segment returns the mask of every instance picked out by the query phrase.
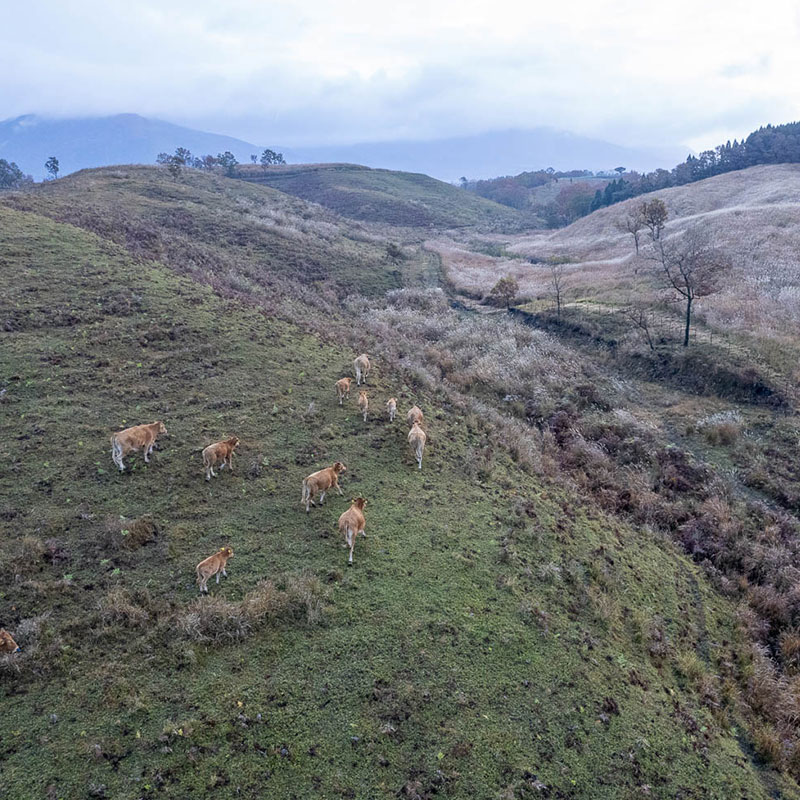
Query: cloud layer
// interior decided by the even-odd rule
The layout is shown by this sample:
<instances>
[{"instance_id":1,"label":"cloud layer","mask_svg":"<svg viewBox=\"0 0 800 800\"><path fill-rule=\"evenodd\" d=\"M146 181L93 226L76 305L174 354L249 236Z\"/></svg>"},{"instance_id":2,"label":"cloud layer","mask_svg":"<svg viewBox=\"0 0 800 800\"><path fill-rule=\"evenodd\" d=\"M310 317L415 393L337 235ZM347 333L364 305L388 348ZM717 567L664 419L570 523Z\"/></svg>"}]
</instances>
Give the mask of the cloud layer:
<instances>
[{"instance_id":1,"label":"cloud layer","mask_svg":"<svg viewBox=\"0 0 800 800\"><path fill-rule=\"evenodd\" d=\"M401 3L372 0L307 0L302 4L254 0L194 1L53 0L15 5L5 11L0 38L0 118L26 113L65 116L136 112L254 140L299 145L407 138L422 139L515 127L553 126L633 145L685 143L699 149L767 123L800 118L800 13L794 0L766 0L759 4L728 0L647 5L629 0L563 0L559 4L500 0L411 0Z\"/></svg>"}]
</instances>

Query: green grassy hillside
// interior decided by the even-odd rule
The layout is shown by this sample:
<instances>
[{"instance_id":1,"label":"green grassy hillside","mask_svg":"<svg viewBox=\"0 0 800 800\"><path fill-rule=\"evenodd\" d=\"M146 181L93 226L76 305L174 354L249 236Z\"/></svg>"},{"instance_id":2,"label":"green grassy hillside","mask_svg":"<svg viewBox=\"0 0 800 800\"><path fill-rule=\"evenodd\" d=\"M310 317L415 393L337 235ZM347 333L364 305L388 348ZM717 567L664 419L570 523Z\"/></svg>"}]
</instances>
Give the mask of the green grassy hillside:
<instances>
[{"instance_id":1,"label":"green grassy hillside","mask_svg":"<svg viewBox=\"0 0 800 800\"><path fill-rule=\"evenodd\" d=\"M317 164L272 167L265 171L260 167L247 165L239 168L240 177L322 205L342 215L353 219L401 226L451 228L470 226L500 230L519 228L521 216L514 210L423 174L369 168L350 164Z\"/></svg>"},{"instance_id":2,"label":"green grassy hillside","mask_svg":"<svg viewBox=\"0 0 800 800\"><path fill-rule=\"evenodd\" d=\"M288 282L370 294L403 286L397 253L395 232L386 227L365 227L282 192L194 170L185 170L177 180L168 177L164 170L154 167L125 166L81 171L55 182L40 184L30 191L0 198L18 209L33 211L88 230L125 247L134 257L161 260L180 272L221 285L242 296L258 295L267 299L284 290Z\"/></svg>"},{"instance_id":3,"label":"green grassy hillside","mask_svg":"<svg viewBox=\"0 0 800 800\"><path fill-rule=\"evenodd\" d=\"M417 392L377 358L370 389L375 414L367 424L334 399L333 382L348 371L353 352L237 303L155 261L136 260L116 227L107 238L18 208L26 207L85 222L86 207L99 227L103 208L79 175L73 204L69 184L12 200L17 209L0 207L0 317L5 329L0 359L2 539L0 550L0 624L14 633L24 652L0 660L3 707L0 723L3 798L368 797L767 797L790 788L750 758L750 737L716 675L738 659L733 606L710 590L700 570L647 528L635 529L584 504L566 485L545 485L498 451L490 477L467 470L468 453L485 445L485 421L448 404L435 392ZM113 470L107 441L111 430L156 418L168 427L148 467L134 454L124 475ZM427 412L430 440L421 474L406 455L404 424L389 425L378 413L388 394L398 395L402 412L415 400ZM337 459L345 461L344 492L306 516L299 503L302 476ZM356 493L367 496L367 539L358 542L352 568L334 530L337 517ZM229 433L242 438L233 473L204 483L199 449ZM199 600L193 566L225 543L235 548L227 579ZM137 183L142 208L168 210L170 198L154 199ZM199 201L189 197L191 222L216 212ZM134 201L113 219L145 219ZM160 184L167 195L188 191L180 185ZM166 246L164 259L177 269L175 251ZM219 212L221 236L234 224Z\"/></svg>"}]
</instances>

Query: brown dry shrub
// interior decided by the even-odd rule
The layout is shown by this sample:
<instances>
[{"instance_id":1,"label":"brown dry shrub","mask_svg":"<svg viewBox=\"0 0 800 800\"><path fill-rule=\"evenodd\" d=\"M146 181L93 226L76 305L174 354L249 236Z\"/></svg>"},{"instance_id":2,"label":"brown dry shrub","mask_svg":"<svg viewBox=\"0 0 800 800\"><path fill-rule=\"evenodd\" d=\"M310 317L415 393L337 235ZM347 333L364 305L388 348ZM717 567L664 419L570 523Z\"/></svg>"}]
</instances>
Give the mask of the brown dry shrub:
<instances>
[{"instance_id":1,"label":"brown dry shrub","mask_svg":"<svg viewBox=\"0 0 800 800\"><path fill-rule=\"evenodd\" d=\"M122 587L114 587L98 602L98 608L102 622L107 626L120 626L124 628L135 628L145 626L150 619L149 613L133 598L128 590Z\"/></svg>"},{"instance_id":2,"label":"brown dry shrub","mask_svg":"<svg viewBox=\"0 0 800 800\"><path fill-rule=\"evenodd\" d=\"M780 769L783 761L783 748L781 738L776 730L771 725L759 725L754 728L753 735L753 745L756 752L763 762Z\"/></svg>"},{"instance_id":3,"label":"brown dry shrub","mask_svg":"<svg viewBox=\"0 0 800 800\"><path fill-rule=\"evenodd\" d=\"M254 630L278 621L292 620L312 624L320 622L327 608L326 602L330 592L315 575L305 574L284 576L278 581L263 580L240 601L229 601L217 596L207 596L198 598L171 620L184 635L195 641L213 643L245 640Z\"/></svg>"}]
</instances>

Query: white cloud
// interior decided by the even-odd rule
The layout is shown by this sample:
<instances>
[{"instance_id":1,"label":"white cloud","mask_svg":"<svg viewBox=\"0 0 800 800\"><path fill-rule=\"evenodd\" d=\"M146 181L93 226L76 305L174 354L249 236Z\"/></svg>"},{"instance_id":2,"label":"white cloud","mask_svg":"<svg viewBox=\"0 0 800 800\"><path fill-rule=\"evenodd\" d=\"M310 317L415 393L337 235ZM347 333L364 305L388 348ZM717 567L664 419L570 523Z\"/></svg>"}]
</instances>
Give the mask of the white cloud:
<instances>
[{"instance_id":1,"label":"white cloud","mask_svg":"<svg viewBox=\"0 0 800 800\"><path fill-rule=\"evenodd\" d=\"M730 0L680 0L649 6L630 0L564 0L554 3L471 0L410 0L402 3L371 0L307 0L302 4L263 1L115 0L52 0L7 8L0 38L0 118L32 112L59 115L98 114L133 111L192 124L212 125L219 131L254 139L266 139L287 144L449 135L510 127L555 126L631 144L688 143L700 149L763 124L800 117L800 58L798 14L794 0L766 0L759 4Z\"/></svg>"}]
</instances>

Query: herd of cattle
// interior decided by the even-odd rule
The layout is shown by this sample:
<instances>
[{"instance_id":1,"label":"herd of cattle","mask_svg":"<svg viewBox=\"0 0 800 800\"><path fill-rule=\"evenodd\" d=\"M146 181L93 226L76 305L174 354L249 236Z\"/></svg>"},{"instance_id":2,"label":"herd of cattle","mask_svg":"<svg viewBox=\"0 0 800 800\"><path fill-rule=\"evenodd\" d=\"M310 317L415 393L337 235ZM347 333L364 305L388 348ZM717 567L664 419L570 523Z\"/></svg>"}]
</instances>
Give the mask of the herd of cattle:
<instances>
[{"instance_id":1,"label":"herd of cattle","mask_svg":"<svg viewBox=\"0 0 800 800\"><path fill-rule=\"evenodd\" d=\"M124 457L130 453L141 451L147 464L158 436L167 432L163 422L158 422L131 427L113 434L111 438L111 458L120 471L124 471ZM308 475L303 481L301 500L308 514L311 505L316 506L315 498L319 495L319 504L323 504L327 491L334 489L341 495L343 494L338 482L339 476L346 471L345 465L338 460L331 466ZM202 452L206 481L216 476L215 468L233 470L232 455L240 440L235 436L207 446ZM351 507L339 517L339 529L349 549L349 563L353 562L353 552L357 535L365 536L364 498L353 499ZM226 576L226 563L234 555L231 547L223 547L216 553L198 564L196 570L200 592L208 592L207 581L215 576L219 584L220 575ZM423 428L424 416L420 408L416 404L406 413L410 430L407 438L420 470L427 437ZM353 362L356 386L366 385L371 367L367 354L361 354ZM343 377L334 384L340 407L345 399L349 399L353 378ZM365 422L368 416L369 400L366 389L359 391L358 406ZM390 423L394 421L397 411L397 399L391 396L385 404Z\"/></svg>"},{"instance_id":2,"label":"herd of cattle","mask_svg":"<svg viewBox=\"0 0 800 800\"><path fill-rule=\"evenodd\" d=\"M152 423L134 426L111 435L111 457L120 472L125 470L124 459L129 453L141 451L147 464L158 436L168 432L163 422L157 421ZM338 482L339 476L346 471L345 465L338 460L331 466L308 475L303 481L301 500L308 514L311 505L318 505L314 500L319 494L319 505L323 503L327 491L335 488L339 495L343 494ZM359 534L366 537L364 511L367 501L362 496L352 500L350 508L341 515L338 522L339 531L349 548L349 563L353 563L353 553L356 539ZM202 453L206 481L217 476L214 467L233 469L232 455L240 440L235 436L205 447ZM208 592L208 580L215 576L218 585L221 576L227 577L226 567L228 560L234 556L233 548L225 546L196 566L197 581L201 593ZM420 471L427 437L422 427L424 416L420 408L416 404L406 413L410 429L407 439L413 451ZM361 354L353 361L356 386L366 385L371 366L367 354ZM5 629L0 628L0 654L19 652L20 648ZM339 404L348 399L353 379L345 376L334 384ZM359 390L358 407L366 423L370 403L366 390ZM397 399L391 396L385 404L390 423L394 421L397 411Z\"/></svg>"}]
</instances>

